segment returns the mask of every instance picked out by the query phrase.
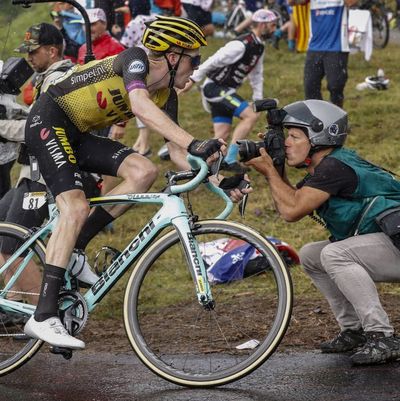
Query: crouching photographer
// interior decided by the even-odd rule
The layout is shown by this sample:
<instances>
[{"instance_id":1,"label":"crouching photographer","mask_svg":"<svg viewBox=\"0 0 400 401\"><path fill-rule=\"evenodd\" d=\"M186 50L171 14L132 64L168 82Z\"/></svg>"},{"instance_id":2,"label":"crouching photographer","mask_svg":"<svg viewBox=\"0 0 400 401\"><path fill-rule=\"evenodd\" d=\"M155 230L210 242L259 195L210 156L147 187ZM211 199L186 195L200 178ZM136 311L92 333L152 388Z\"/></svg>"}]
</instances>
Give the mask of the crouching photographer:
<instances>
[{"instance_id":1,"label":"crouching photographer","mask_svg":"<svg viewBox=\"0 0 400 401\"><path fill-rule=\"evenodd\" d=\"M375 282L399 282L400 278L398 241L400 221L400 183L387 171L364 160L353 151L343 147L348 129L347 113L337 106L321 100L306 100L290 104L280 110L281 128L288 130L284 144L287 167L306 168L307 173L304 179L295 186L291 185L286 176L279 174L270 155L271 150L262 146L257 147L259 155L246 163L265 176L278 212L286 222L294 222L315 212L320 217L312 216L326 226L331 235L329 240L306 244L300 251L300 259L305 271L328 301L340 328L340 332L335 338L319 345L323 353L338 353L352 351L350 358L354 365L361 365L383 363L400 358L400 339L394 335L394 330L380 302ZM240 147L244 159L248 159L248 145Z\"/></svg>"}]
</instances>

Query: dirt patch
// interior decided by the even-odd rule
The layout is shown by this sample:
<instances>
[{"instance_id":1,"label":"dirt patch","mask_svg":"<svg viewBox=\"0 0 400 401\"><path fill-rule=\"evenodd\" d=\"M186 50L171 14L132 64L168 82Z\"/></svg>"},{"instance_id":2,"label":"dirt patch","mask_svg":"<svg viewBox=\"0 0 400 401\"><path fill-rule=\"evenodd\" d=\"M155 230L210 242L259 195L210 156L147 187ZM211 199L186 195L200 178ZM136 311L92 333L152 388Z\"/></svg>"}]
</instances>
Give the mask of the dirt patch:
<instances>
[{"instance_id":1,"label":"dirt patch","mask_svg":"<svg viewBox=\"0 0 400 401\"><path fill-rule=\"evenodd\" d=\"M335 336L338 331L338 326L334 318L326 301L322 299L315 299L304 298L295 300L290 325L286 334L278 349L281 351L316 349L320 343ZM122 353L131 352L131 347L125 332L122 319L101 321L91 318L80 337L87 342L87 352L109 352ZM383 306L396 330L400 332L399 295L385 294L381 294L381 299ZM160 316L158 324L153 321L154 329L163 332L159 329L165 324L165 316ZM170 328L174 326L169 325L168 329L168 333L173 334L174 340L178 339L184 342L184 337L179 332L173 333Z\"/></svg>"}]
</instances>

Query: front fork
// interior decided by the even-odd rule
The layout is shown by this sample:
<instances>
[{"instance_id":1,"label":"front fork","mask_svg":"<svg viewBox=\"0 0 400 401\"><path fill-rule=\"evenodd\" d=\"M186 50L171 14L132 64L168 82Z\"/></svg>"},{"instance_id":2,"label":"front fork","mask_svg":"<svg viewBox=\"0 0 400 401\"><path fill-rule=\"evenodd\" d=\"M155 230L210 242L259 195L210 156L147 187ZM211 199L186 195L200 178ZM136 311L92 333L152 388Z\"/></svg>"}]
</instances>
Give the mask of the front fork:
<instances>
[{"instance_id":1,"label":"front fork","mask_svg":"<svg viewBox=\"0 0 400 401\"><path fill-rule=\"evenodd\" d=\"M207 273L202 256L199 249L198 242L192 232L187 216L176 217L172 222L177 231L181 241L188 266L195 284L198 301L205 309L213 309L215 304L215 303L212 297L211 290L207 277Z\"/></svg>"}]
</instances>

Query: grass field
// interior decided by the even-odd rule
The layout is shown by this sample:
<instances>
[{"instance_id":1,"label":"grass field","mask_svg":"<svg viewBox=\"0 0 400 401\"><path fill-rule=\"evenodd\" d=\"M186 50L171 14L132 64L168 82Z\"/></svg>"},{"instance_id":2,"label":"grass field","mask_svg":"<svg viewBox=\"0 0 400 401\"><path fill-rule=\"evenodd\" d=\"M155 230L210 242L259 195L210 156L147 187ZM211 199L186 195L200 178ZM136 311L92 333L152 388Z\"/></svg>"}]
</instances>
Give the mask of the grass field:
<instances>
[{"instance_id":1,"label":"grass field","mask_svg":"<svg viewBox=\"0 0 400 401\"><path fill-rule=\"evenodd\" d=\"M373 162L400 173L400 161L398 157L399 142L397 114L400 97L399 79L400 73L398 66L400 62L399 45L390 43L385 50L374 50L371 62L366 62L361 53L351 55L349 65L349 77L345 92L345 108L348 112L351 125L351 132L346 145L357 150L363 156ZM307 217L300 222L288 224L282 221L275 212L265 180L254 172L250 174L254 191L250 197L244 223L250 225L266 235L273 235L289 243L297 249L308 242L327 238L327 231ZM264 71L264 96L278 98L282 105L301 99L303 95L303 69L305 54L290 54L283 43L279 52L269 46L266 51ZM12 51L22 40L26 28L36 22L49 21L47 5L36 5L15 15L12 8L1 9L9 0L0 0L1 5L0 9L0 57L5 59L13 55ZM118 220L114 226L116 234L101 234L89 245L89 253L92 254L103 245L111 245L121 250L135 232L146 223L155 209L151 207L140 208L136 207ZM212 127L209 114L204 111L201 105L199 92L195 89L181 97L180 105L180 125L197 138L208 138L212 136ZM211 218L218 214L221 203L211 201L209 194L203 191L197 191L191 197L195 211L202 219ZM366 76L375 74L378 68L383 68L391 82L389 91L366 91L360 92L355 89L356 84L363 81ZM121 282L104 301L97 314L104 316L112 316L117 309L119 316L124 280ZM169 162L161 162L155 154L158 149L163 143L161 136L153 134L151 140L153 155L152 160L158 164L160 171L158 179L151 190L156 191L164 186L164 172L175 167ZM293 270L296 292L299 296L315 294L314 289L298 267ZM202 50L203 60L225 43L220 39L210 39L208 47ZM132 144L136 134L135 123L129 123L127 137L123 140L127 144ZM256 139L256 133L265 129L265 116L261 114L257 127L251 135L250 139ZM293 183L300 179L305 172L298 170L290 170L289 176ZM251 98L251 90L247 83L238 91L244 98ZM235 220L241 220L236 209L231 218ZM385 290L394 291L394 287L386 285ZM328 99L328 93L324 91L325 98Z\"/></svg>"}]
</instances>

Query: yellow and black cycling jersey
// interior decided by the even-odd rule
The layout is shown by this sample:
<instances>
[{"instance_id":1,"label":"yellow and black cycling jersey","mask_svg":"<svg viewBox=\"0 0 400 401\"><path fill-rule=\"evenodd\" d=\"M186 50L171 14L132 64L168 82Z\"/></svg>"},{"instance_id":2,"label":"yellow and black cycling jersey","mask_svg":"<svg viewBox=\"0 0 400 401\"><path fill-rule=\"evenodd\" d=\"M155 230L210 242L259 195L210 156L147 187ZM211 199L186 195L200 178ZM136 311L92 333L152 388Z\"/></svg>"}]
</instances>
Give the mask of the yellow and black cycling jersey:
<instances>
[{"instance_id":1,"label":"yellow and black cycling jersey","mask_svg":"<svg viewBox=\"0 0 400 401\"><path fill-rule=\"evenodd\" d=\"M134 47L126 50L117 55L90 62L84 65L77 65L67 72L50 86L47 92L81 132L87 132L104 128L116 123L132 119L133 115L129 98L129 92L137 88L146 88L146 82L149 70L149 62L146 54L143 49ZM166 104L170 94L170 89L163 89L152 94L151 98L156 105L161 108Z\"/></svg>"}]
</instances>

